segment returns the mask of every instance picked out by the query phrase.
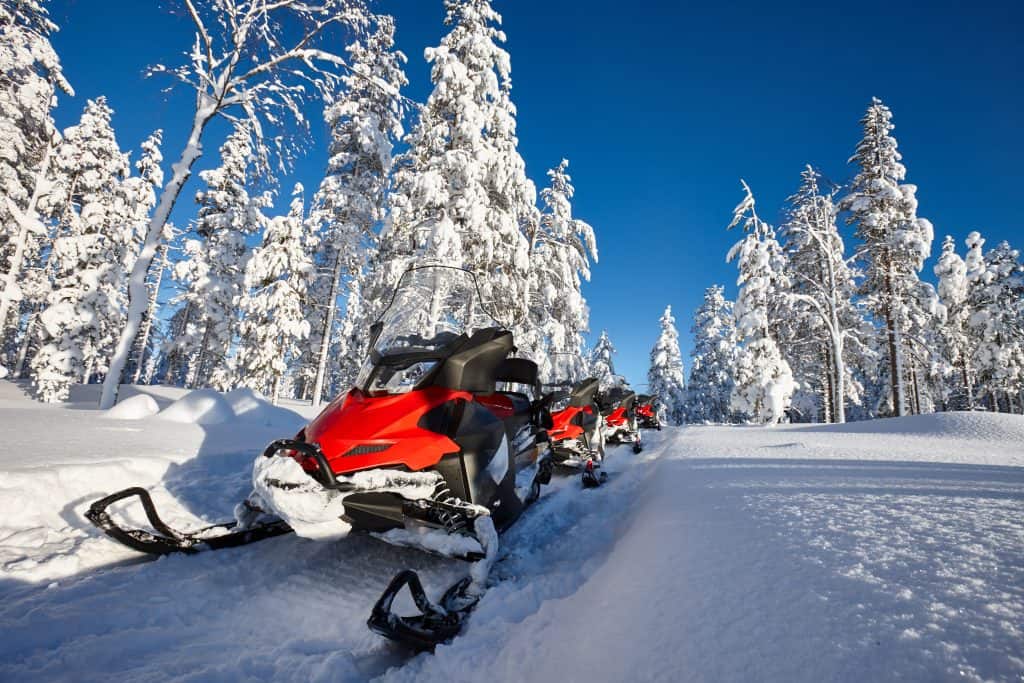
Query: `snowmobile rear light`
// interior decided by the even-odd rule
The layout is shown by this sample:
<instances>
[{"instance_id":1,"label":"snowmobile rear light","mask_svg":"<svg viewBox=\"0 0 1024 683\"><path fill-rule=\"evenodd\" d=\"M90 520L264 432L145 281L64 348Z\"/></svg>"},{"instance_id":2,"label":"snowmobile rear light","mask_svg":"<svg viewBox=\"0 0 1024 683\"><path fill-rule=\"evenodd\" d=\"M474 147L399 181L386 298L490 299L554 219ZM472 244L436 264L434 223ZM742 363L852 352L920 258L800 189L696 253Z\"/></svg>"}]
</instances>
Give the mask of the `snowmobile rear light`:
<instances>
[{"instance_id":1,"label":"snowmobile rear light","mask_svg":"<svg viewBox=\"0 0 1024 683\"><path fill-rule=\"evenodd\" d=\"M385 451L392 447L393 444L360 444L352 448L344 453L343 457L362 455L366 455Z\"/></svg>"}]
</instances>

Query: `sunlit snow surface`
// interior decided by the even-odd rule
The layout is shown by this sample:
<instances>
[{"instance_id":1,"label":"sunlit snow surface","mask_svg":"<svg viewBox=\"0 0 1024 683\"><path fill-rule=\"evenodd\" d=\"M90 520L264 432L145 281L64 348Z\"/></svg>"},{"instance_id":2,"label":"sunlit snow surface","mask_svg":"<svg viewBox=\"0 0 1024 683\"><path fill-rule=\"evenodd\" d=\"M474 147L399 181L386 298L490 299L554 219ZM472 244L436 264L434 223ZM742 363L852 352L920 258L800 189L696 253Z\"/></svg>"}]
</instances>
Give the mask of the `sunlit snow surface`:
<instances>
[{"instance_id":1,"label":"sunlit snow surface","mask_svg":"<svg viewBox=\"0 0 1024 683\"><path fill-rule=\"evenodd\" d=\"M1014 416L958 413L836 426L761 428L701 427L647 434L647 450L635 457L627 446L609 449L607 484L584 492L576 479L559 479L501 541L501 559L490 574L495 581L459 638L431 655L411 656L369 632L364 624L373 602L396 570L414 567L433 595L467 572L467 566L358 535L327 543L287 536L219 553L146 562L93 531L80 515L97 496L134 483L150 487L169 522L187 528L226 518L245 491L253 457L271 439L294 434L305 417L250 397L243 412L229 399L235 417L215 424L185 424L149 417L97 420L85 401L65 409L34 404L8 382L0 382L0 424L7 441L0 465L0 680L289 680L622 681L1020 680L1024 664L1024 419ZM150 390L162 411L183 395L181 390ZM129 507L121 513L140 523L141 514Z\"/></svg>"}]
</instances>

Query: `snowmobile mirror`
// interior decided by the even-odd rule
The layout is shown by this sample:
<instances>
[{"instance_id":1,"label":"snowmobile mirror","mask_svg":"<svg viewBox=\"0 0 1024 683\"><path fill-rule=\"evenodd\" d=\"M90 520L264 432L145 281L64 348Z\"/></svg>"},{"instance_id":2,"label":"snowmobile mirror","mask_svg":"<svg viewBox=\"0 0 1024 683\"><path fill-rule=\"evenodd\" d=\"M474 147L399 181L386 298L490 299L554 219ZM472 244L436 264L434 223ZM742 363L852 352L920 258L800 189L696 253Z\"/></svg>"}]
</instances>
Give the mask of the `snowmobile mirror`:
<instances>
[{"instance_id":1,"label":"snowmobile mirror","mask_svg":"<svg viewBox=\"0 0 1024 683\"><path fill-rule=\"evenodd\" d=\"M370 325L370 336L368 348L373 349L383 330L383 322L379 320Z\"/></svg>"}]
</instances>

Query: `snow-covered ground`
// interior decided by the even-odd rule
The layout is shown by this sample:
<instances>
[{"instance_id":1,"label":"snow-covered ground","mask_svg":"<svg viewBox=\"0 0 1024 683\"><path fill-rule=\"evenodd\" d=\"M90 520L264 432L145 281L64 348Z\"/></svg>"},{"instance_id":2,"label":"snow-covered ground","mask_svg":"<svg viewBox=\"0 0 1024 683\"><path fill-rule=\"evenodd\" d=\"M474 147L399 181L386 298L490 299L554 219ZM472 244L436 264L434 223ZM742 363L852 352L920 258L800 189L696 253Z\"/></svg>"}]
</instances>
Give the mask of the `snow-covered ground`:
<instances>
[{"instance_id":1,"label":"snow-covered ground","mask_svg":"<svg viewBox=\"0 0 1024 683\"><path fill-rule=\"evenodd\" d=\"M12 383L0 381L0 425L6 446L0 465L0 680L291 680L622 681L1020 680L1024 673L1024 418L1004 415L953 413L835 426L760 428L699 427L649 434L648 448L639 457L622 447L611 452L607 485L583 492L575 480L560 479L502 540L503 558L492 573L494 582L460 637L432 654L412 656L366 630L370 606L396 570L414 567L435 593L466 571L466 566L356 535L326 544L288 536L233 550L145 562L86 524L81 513L99 495L136 483L153 489L158 506L172 524L183 527L229 518L233 504L247 492L251 461L267 441L296 432L310 412L301 405L273 408L250 394L215 396L161 388L127 389L153 397L122 409L122 420L92 410L95 388L81 388L70 407L35 405Z\"/></svg>"}]
</instances>

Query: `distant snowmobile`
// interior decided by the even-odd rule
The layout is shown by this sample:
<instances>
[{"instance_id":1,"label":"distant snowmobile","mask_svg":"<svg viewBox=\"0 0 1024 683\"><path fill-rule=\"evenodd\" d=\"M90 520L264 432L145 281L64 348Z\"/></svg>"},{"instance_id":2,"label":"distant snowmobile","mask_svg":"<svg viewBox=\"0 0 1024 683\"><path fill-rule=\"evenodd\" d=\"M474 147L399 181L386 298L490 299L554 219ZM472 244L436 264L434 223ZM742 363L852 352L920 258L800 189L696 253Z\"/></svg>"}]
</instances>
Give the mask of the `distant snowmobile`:
<instances>
[{"instance_id":1,"label":"distant snowmobile","mask_svg":"<svg viewBox=\"0 0 1024 683\"><path fill-rule=\"evenodd\" d=\"M596 473L603 463L605 454L603 424L596 398L599 381L590 377L572 387L570 391L562 390L554 395L551 404L552 427L548 430L553 462L557 467L581 470L584 487L598 486L606 477L604 472ZM568 383L562 383L554 386L568 387Z\"/></svg>"},{"instance_id":2,"label":"distant snowmobile","mask_svg":"<svg viewBox=\"0 0 1024 683\"><path fill-rule=\"evenodd\" d=\"M312 538L344 534L349 525L396 544L415 546L452 557L493 563L497 547L496 533L509 527L551 479L552 463L546 430L552 425L547 398L540 398L534 362L508 356L515 350L512 334L490 316L470 272L447 266L420 266L406 270L385 312L371 328L370 355L352 390L337 399L293 438L274 441L254 463L254 492L236 510L236 521L187 534L170 529L157 515L147 491L138 488L128 489L95 502L86 516L115 539L144 552L163 554L230 547L293 531ZM418 648L429 648L454 636L482 593L485 570L452 586L437 606L428 600L414 572L397 574L372 611L368 626L377 633ZM138 495L157 534L117 526L106 511L111 502ZM390 611L396 593L408 586L422 614L403 618ZM498 385L525 385L532 394L497 389Z\"/></svg>"},{"instance_id":3,"label":"distant snowmobile","mask_svg":"<svg viewBox=\"0 0 1024 683\"><path fill-rule=\"evenodd\" d=\"M645 394L638 394L635 409L638 424L640 428L661 430L662 425L657 410L657 397Z\"/></svg>"},{"instance_id":4,"label":"distant snowmobile","mask_svg":"<svg viewBox=\"0 0 1024 683\"><path fill-rule=\"evenodd\" d=\"M603 432L606 443L631 443L635 454L642 451L642 442L635 410L636 398L636 393L626 387L614 387L606 391L599 392L597 396L597 402L604 420Z\"/></svg>"}]
</instances>

